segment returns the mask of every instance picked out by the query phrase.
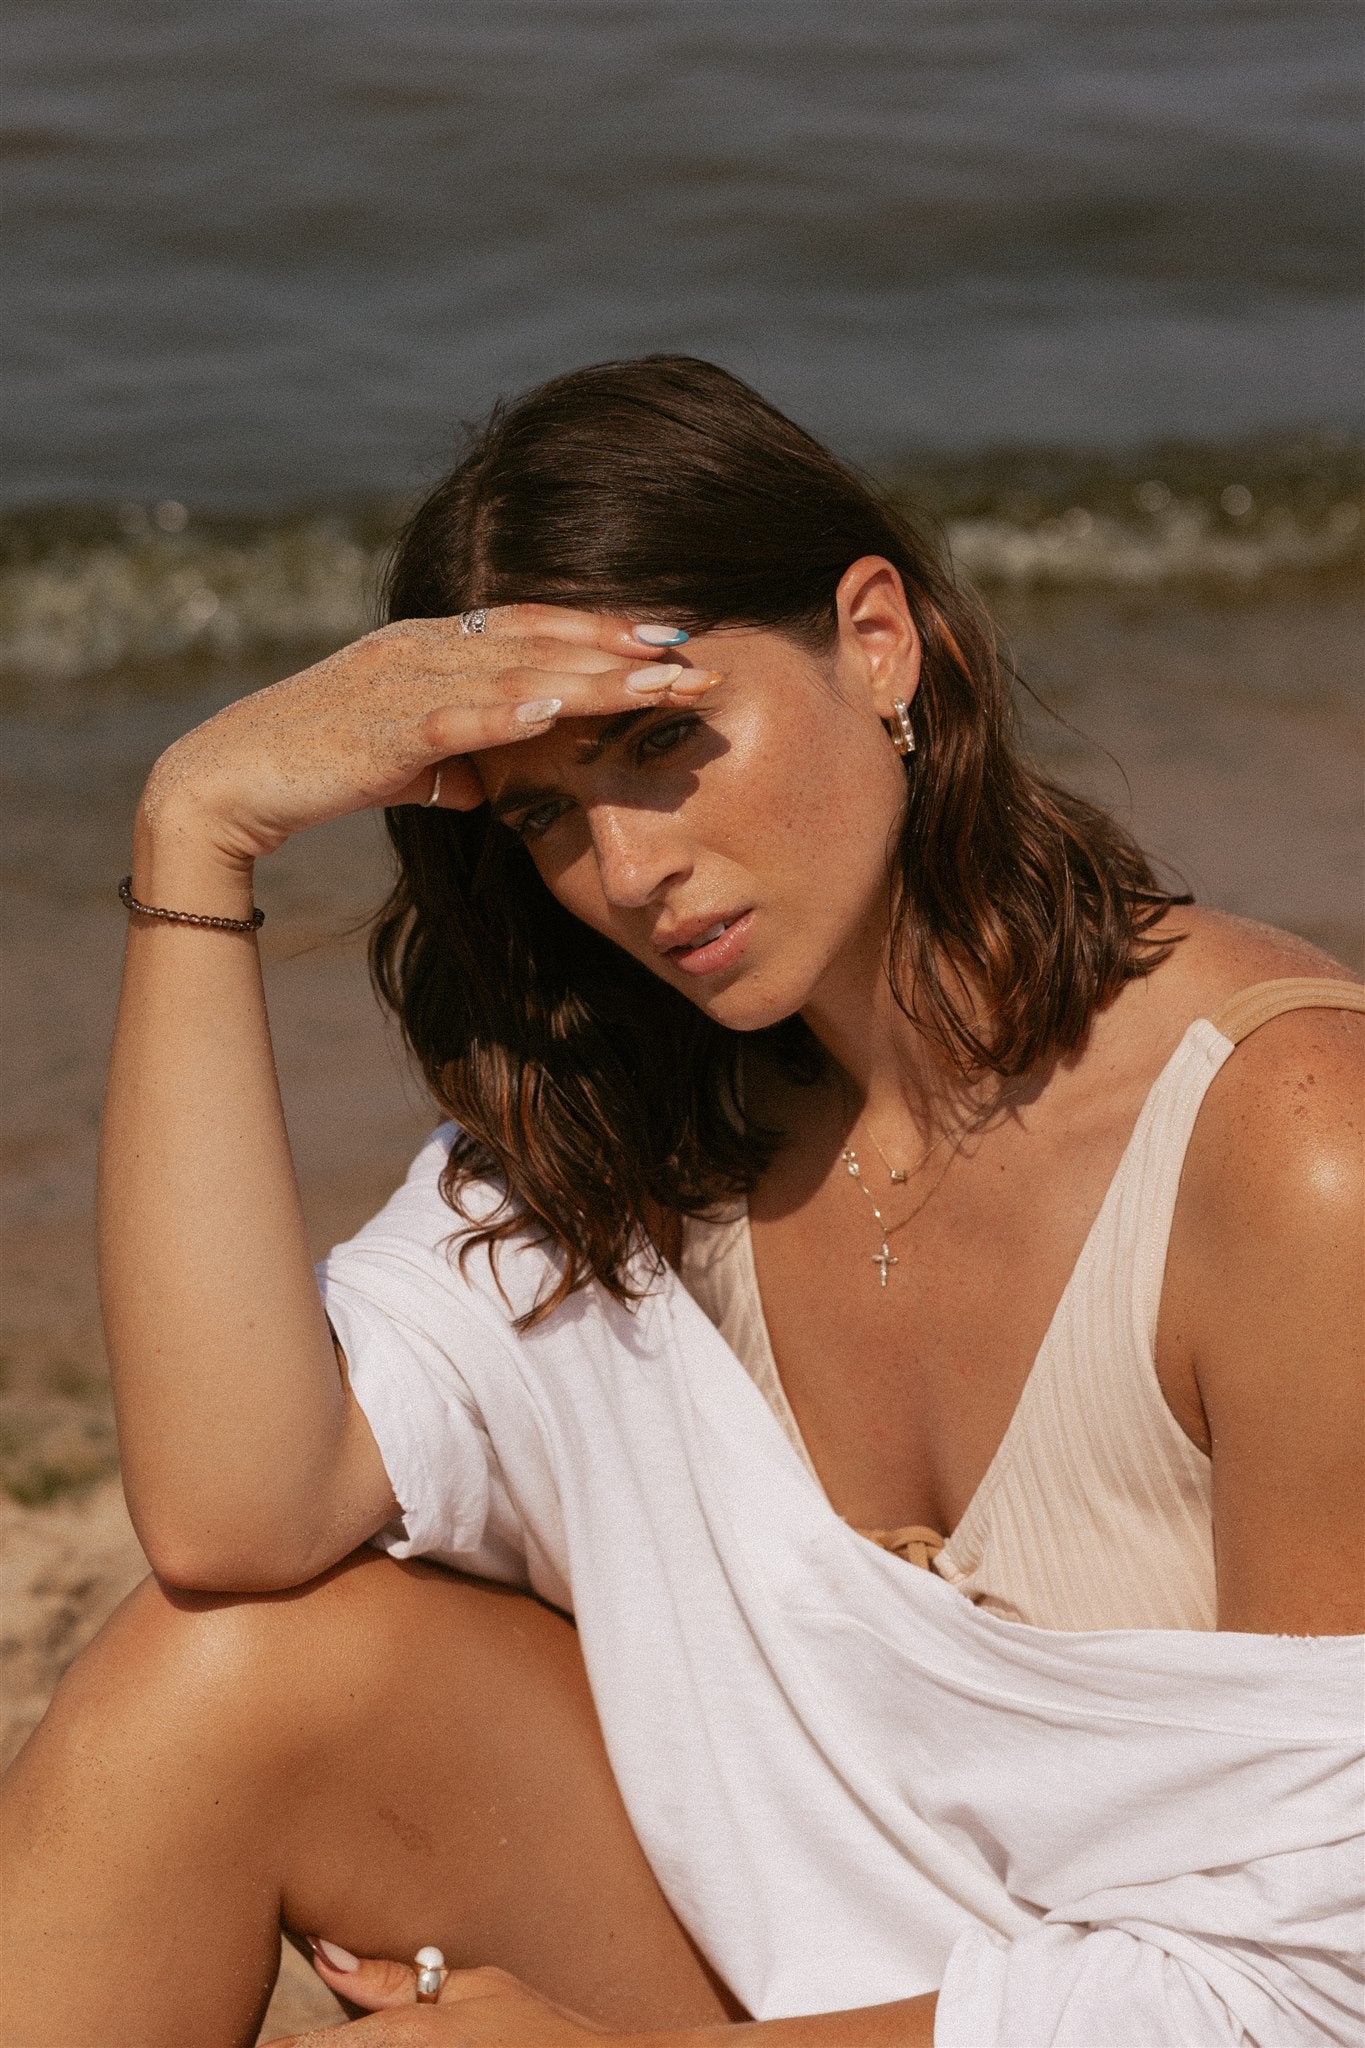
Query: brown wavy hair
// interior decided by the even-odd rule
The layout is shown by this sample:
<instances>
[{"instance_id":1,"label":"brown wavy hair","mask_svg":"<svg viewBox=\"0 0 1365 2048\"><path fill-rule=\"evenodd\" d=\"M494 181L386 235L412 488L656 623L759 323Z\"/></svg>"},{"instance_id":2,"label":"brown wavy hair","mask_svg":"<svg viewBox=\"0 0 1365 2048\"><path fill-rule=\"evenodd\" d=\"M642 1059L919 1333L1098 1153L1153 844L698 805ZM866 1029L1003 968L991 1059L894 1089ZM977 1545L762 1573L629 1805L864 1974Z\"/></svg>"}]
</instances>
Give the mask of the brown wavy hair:
<instances>
[{"instance_id":1,"label":"brown wavy hair","mask_svg":"<svg viewBox=\"0 0 1365 2048\"><path fill-rule=\"evenodd\" d=\"M836 637L836 586L852 561L877 554L896 565L924 645L908 803L893 866L892 988L904 1012L964 1072L1019 1077L1078 1047L1095 1012L1170 951L1151 928L1177 898L1159 886L1140 848L1104 813L1040 775L1018 745L1010 677L986 619L903 513L741 381L699 359L657 356L576 370L493 412L455 469L419 507L394 547L383 594L384 618L447 617L474 606L548 601L703 630L732 625L776 630L817 655ZM386 813L399 876L371 934L371 970L439 1104L459 1128L441 1187L457 1214L473 1179L494 1177L506 1198L463 1242L496 1246L531 1221L559 1254L557 1283L524 1321L536 1320L594 1277L623 1302L639 1294L637 1253L660 1242L664 1222L751 1190L779 1139L746 1116L738 1077L744 1044L758 1040L796 1077L815 1078L824 1056L797 1017L751 1035L729 1031L563 909L544 886L525 846L492 815L399 807Z\"/></svg>"}]
</instances>

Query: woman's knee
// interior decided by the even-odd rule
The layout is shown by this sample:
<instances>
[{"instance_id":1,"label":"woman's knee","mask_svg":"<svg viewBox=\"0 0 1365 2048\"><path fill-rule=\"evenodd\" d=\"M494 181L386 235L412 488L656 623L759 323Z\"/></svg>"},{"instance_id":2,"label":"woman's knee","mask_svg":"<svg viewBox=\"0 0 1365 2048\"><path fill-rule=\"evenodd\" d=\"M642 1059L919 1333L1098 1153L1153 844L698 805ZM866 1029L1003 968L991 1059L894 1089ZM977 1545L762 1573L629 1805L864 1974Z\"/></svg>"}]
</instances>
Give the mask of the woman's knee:
<instances>
[{"instance_id":1,"label":"woman's knee","mask_svg":"<svg viewBox=\"0 0 1365 2048\"><path fill-rule=\"evenodd\" d=\"M42 1725L46 1742L59 1738L68 1754L88 1751L101 1768L109 1769L117 1750L179 1747L208 1760L219 1746L243 1763L287 1760L287 1753L318 1739L317 1717L335 1721L339 1710L364 1711L366 1705L361 1630L376 1601L361 1559L302 1589L271 1595L200 1595L169 1589L150 1576L133 1591L65 1673ZM382 1574L387 1562L370 1554Z\"/></svg>"},{"instance_id":2,"label":"woman's knee","mask_svg":"<svg viewBox=\"0 0 1365 2048\"><path fill-rule=\"evenodd\" d=\"M532 1665L541 1684L556 1664L572 1682L581 1680L581 1659L573 1625L529 1596L421 1563L398 1563L366 1548L302 1587L260 1595L197 1594L166 1587L150 1576L129 1596L68 1671L57 1697L77 1703L160 1700L198 1718L220 1718L239 1731L243 1721L265 1708L309 1738L308 1718L386 1714L427 1660L438 1664L441 1689L458 1695L462 1670L482 1686L492 1666Z\"/></svg>"}]
</instances>

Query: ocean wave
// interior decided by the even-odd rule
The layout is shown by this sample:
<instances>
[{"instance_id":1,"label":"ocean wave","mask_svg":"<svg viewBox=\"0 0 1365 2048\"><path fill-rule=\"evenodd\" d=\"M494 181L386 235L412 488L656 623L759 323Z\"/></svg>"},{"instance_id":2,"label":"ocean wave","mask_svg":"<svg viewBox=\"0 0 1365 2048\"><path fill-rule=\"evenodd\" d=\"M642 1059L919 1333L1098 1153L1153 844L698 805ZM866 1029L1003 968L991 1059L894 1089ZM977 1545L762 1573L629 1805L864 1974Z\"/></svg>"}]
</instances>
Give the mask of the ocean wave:
<instances>
[{"instance_id":1,"label":"ocean wave","mask_svg":"<svg viewBox=\"0 0 1365 2048\"><path fill-rule=\"evenodd\" d=\"M75 508L9 515L0 521L0 668L22 675L72 678L194 654L220 659L292 648L344 644L374 623L374 597L385 544L369 518L334 514L229 522L194 517L176 500L147 507Z\"/></svg>"},{"instance_id":2,"label":"ocean wave","mask_svg":"<svg viewBox=\"0 0 1365 2048\"><path fill-rule=\"evenodd\" d=\"M907 462L885 484L892 496L937 529L958 571L986 593L1036 590L1141 592L1186 586L1255 597L1283 584L1340 577L1365 563L1365 445L1333 438L1215 448L1165 447L1127 458L1053 451L1021 451ZM73 679L161 661L198 657L213 661L343 644L373 625L383 560L404 508L390 503L303 510L251 519L199 515L176 500L156 504L46 508L0 516L0 669L17 676Z\"/></svg>"},{"instance_id":3,"label":"ocean wave","mask_svg":"<svg viewBox=\"0 0 1365 2048\"><path fill-rule=\"evenodd\" d=\"M1137 590L1186 585L1253 597L1286 582L1340 577L1365 563L1365 444L1340 438L1316 437L1207 446L1167 445L1127 456L1021 449L911 468L897 482L898 495L933 514L958 570L984 589Z\"/></svg>"}]
</instances>

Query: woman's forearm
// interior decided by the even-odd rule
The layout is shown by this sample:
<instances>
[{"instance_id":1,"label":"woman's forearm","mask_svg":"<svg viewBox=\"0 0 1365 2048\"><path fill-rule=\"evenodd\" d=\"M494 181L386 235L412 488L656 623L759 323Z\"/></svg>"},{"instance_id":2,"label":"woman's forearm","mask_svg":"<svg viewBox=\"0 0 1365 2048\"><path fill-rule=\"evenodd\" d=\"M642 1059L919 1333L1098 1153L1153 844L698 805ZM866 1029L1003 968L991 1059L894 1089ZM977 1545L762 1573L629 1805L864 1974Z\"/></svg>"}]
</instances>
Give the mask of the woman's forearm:
<instances>
[{"instance_id":1,"label":"woman's forearm","mask_svg":"<svg viewBox=\"0 0 1365 2048\"><path fill-rule=\"evenodd\" d=\"M98 1202L101 1290L129 1507L155 1568L179 1584L240 1589L305 1579L364 1537L365 1503L345 1500L340 1482L358 1422L340 1376L314 1279L273 1060L255 937L131 917L102 1134ZM229 862L188 824L150 823L140 811L134 842L133 893L141 901L216 915L250 914L251 865ZM383 1484L377 1468L371 1528L384 1516ZM337 1526L360 1507L355 1529Z\"/></svg>"},{"instance_id":2,"label":"woman's forearm","mask_svg":"<svg viewBox=\"0 0 1365 2048\"><path fill-rule=\"evenodd\" d=\"M374 1440L340 1376L312 1271L279 1097L254 937L132 917L105 1116L99 1194L101 1283L129 1506L153 1564L167 1578L209 1590L296 1584L332 1563L381 1525L395 1506ZM314 825L363 809L420 802L465 809L484 800L469 755L535 737L566 708L580 717L639 712L639 664L668 650L636 641L631 625L547 606L505 610L496 630L467 636L456 620L410 620L373 633L286 681L239 700L175 743L154 766L135 827L133 893L143 903L213 915L246 916L254 861ZM657 692L686 692L683 668L661 664Z\"/></svg>"},{"instance_id":3,"label":"woman's forearm","mask_svg":"<svg viewBox=\"0 0 1365 2048\"><path fill-rule=\"evenodd\" d=\"M700 2048L703 2043L734 2048L796 2048L933 2048L937 1993L928 1993L906 2000L833 2013L754 2022L673 2034L632 2037L632 2048Z\"/></svg>"}]
</instances>

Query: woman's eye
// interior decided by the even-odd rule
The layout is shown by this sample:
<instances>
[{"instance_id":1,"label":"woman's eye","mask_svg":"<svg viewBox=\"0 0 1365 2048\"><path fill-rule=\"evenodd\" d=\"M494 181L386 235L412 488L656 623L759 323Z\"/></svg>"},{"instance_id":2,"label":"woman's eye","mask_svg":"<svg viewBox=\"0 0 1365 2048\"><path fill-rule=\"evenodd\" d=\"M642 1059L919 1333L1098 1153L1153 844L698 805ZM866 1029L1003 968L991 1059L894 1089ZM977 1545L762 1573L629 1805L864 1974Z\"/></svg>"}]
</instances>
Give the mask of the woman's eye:
<instances>
[{"instance_id":1,"label":"woman's eye","mask_svg":"<svg viewBox=\"0 0 1365 2048\"><path fill-rule=\"evenodd\" d=\"M528 813L517 822L514 828L517 837L526 842L537 838L550 828L563 813L566 807L561 803L547 803Z\"/></svg>"},{"instance_id":2,"label":"woman's eye","mask_svg":"<svg viewBox=\"0 0 1365 2048\"><path fill-rule=\"evenodd\" d=\"M634 740L634 752L637 760L643 763L667 755L702 726L703 720L693 712L662 720L646 728ZM521 841L528 843L540 838L574 806L560 798L537 806L513 823L509 821L510 828Z\"/></svg>"},{"instance_id":3,"label":"woman's eye","mask_svg":"<svg viewBox=\"0 0 1365 2048\"><path fill-rule=\"evenodd\" d=\"M644 758L655 758L669 752L684 739L700 727L701 721L696 715L685 715L651 726L637 740L637 753Z\"/></svg>"}]
</instances>

